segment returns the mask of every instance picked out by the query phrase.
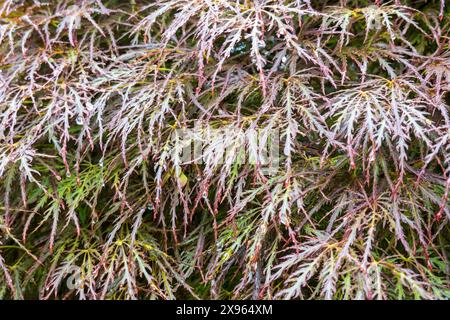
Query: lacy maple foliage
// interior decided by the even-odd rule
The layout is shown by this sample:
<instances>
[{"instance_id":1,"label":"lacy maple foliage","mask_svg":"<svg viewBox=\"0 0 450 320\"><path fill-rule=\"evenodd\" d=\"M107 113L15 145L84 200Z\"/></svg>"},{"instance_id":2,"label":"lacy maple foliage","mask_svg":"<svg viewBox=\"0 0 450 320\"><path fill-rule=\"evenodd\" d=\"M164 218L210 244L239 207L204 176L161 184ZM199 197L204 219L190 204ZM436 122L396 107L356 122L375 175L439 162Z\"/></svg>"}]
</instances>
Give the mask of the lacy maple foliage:
<instances>
[{"instance_id":1,"label":"lacy maple foliage","mask_svg":"<svg viewBox=\"0 0 450 320\"><path fill-rule=\"evenodd\" d=\"M80 299L449 299L450 203L450 7L446 1L406 0L132 0L1 0L0 5L0 298ZM194 140L201 141L198 157L182 158ZM269 146L278 152L264 152Z\"/></svg>"}]
</instances>

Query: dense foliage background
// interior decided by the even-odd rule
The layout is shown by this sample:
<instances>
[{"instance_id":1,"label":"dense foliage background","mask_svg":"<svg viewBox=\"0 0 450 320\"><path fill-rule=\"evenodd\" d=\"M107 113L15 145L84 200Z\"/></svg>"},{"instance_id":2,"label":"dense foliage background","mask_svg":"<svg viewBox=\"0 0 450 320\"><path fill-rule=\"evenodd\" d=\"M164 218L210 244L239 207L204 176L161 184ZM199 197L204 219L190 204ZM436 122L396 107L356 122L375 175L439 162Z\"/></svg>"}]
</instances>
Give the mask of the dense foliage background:
<instances>
[{"instance_id":1,"label":"dense foliage background","mask_svg":"<svg viewBox=\"0 0 450 320\"><path fill-rule=\"evenodd\" d=\"M450 10L445 1L407 0L382 1L348 0L129 0L1 0L0 5L0 297L11 299L31 298L52 299L217 299L449 299L449 283L450 95ZM240 135L256 130L265 138L256 145L245 145L245 149L264 150L274 129L280 133L279 167L268 175L259 161L239 161L239 152L220 152L243 142ZM200 123L212 129L227 128L227 134L205 141L203 162L178 162L180 151L172 132Z\"/></svg>"}]
</instances>

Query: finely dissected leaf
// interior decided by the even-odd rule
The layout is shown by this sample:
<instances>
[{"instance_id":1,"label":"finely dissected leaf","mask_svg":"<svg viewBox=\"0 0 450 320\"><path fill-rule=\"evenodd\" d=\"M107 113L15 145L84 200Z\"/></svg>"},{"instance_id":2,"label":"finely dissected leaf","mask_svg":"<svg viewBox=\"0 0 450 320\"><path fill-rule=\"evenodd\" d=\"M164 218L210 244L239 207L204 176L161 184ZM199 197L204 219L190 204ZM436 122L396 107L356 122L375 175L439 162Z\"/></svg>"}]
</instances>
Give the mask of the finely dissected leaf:
<instances>
[{"instance_id":1,"label":"finely dissected leaf","mask_svg":"<svg viewBox=\"0 0 450 320\"><path fill-rule=\"evenodd\" d=\"M295 0L136 0L132 1L100 0L5 0L0 2L0 297L16 299L446 299L450 298L449 231L450 209L450 8L447 1Z\"/></svg>"}]
</instances>

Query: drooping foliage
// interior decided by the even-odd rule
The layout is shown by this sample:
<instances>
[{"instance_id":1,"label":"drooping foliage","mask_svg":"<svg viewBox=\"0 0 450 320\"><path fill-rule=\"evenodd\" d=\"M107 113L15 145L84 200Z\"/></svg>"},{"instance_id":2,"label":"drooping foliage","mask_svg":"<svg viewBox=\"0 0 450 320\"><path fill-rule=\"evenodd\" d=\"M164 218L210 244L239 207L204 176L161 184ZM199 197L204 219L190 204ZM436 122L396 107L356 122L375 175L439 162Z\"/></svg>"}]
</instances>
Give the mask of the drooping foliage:
<instances>
[{"instance_id":1,"label":"drooping foliage","mask_svg":"<svg viewBox=\"0 0 450 320\"><path fill-rule=\"evenodd\" d=\"M0 5L0 298L78 299L449 299L450 141L450 7L445 0L339 0L53 0L1 0ZM202 137L201 160L182 161L179 130L196 128ZM262 150L269 144L279 146L279 153L263 157ZM258 132L258 142L247 138ZM202 135L207 130L224 133ZM255 158L241 159L244 152Z\"/></svg>"}]
</instances>

